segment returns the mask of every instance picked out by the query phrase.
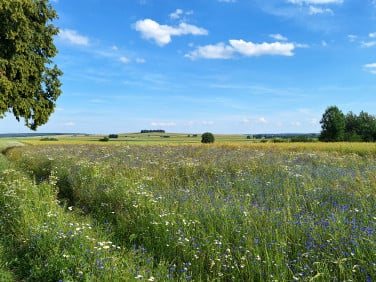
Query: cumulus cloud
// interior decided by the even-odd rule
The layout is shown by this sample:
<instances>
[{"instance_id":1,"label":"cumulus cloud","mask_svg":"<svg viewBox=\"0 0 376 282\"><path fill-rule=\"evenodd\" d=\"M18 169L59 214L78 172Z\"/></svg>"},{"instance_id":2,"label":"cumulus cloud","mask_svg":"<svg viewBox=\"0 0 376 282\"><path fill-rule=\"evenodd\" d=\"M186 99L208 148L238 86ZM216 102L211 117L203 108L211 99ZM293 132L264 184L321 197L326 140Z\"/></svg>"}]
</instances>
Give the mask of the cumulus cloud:
<instances>
[{"instance_id":1,"label":"cumulus cloud","mask_svg":"<svg viewBox=\"0 0 376 282\"><path fill-rule=\"evenodd\" d=\"M259 44L245 41L241 39L239 40L229 40L229 45L225 45L224 43L219 43L215 45L208 45L199 47L195 50L185 55L187 57L194 60L195 59L203 58L208 59L228 59L232 58L235 53L240 54L249 57L254 56L271 55L290 56L294 56L293 51L296 46L292 43L283 43L279 42L269 43L264 42Z\"/></svg>"},{"instance_id":2,"label":"cumulus cloud","mask_svg":"<svg viewBox=\"0 0 376 282\"><path fill-rule=\"evenodd\" d=\"M372 41L366 42L362 41L361 43L361 47L367 48L372 47L376 45L376 41Z\"/></svg>"},{"instance_id":3,"label":"cumulus cloud","mask_svg":"<svg viewBox=\"0 0 376 282\"><path fill-rule=\"evenodd\" d=\"M372 38L376 38L376 32L371 32L373 33L369 33L369 37Z\"/></svg>"},{"instance_id":4,"label":"cumulus cloud","mask_svg":"<svg viewBox=\"0 0 376 282\"><path fill-rule=\"evenodd\" d=\"M309 9L309 13L310 15L325 14L325 13L333 15L334 14L332 9L326 8L317 7L313 6L310 6Z\"/></svg>"},{"instance_id":5,"label":"cumulus cloud","mask_svg":"<svg viewBox=\"0 0 376 282\"><path fill-rule=\"evenodd\" d=\"M61 29L58 36L62 41L75 45L80 45L87 46L89 43L89 38L85 36L80 35L77 31L69 29Z\"/></svg>"},{"instance_id":6,"label":"cumulus cloud","mask_svg":"<svg viewBox=\"0 0 376 282\"><path fill-rule=\"evenodd\" d=\"M272 55L293 56L292 50L293 51L295 47L293 43L280 43L280 42L256 44L252 42L247 42L243 40L230 40L229 42L236 52L238 52L246 56L255 56L268 55Z\"/></svg>"},{"instance_id":7,"label":"cumulus cloud","mask_svg":"<svg viewBox=\"0 0 376 282\"><path fill-rule=\"evenodd\" d=\"M120 62L124 63L125 64L129 63L130 61L130 59L126 57L123 56L119 58Z\"/></svg>"},{"instance_id":8,"label":"cumulus cloud","mask_svg":"<svg viewBox=\"0 0 376 282\"><path fill-rule=\"evenodd\" d=\"M173 19L179 19L182 14L183 14L183 10L181 9L177 9L176 11L170 14L170 18Z\"/></svg>"},{"instance_id":9,"label":"cumulus cloud","mask_svg":"<svg viewBox=\"0 0 376 282\"><path fill-rule=\"evenodd\" d=\"M219 43L215 45L213 45L199 46L197 49L185 55L187 57L191 59L205 58L208 59L230 59L232 56L234 51L232 47L224 44L225 43Z\"/></svg>"},{"instance_id":10,"label":"cumulus cloud","mask_svg":"<svg viewBox=\"0 0 376 282\"><path fill-rule=\"evenodd\" d=\"M372 63L364 65L365 70L371 72L372 74L376 74L376 63Z\"/></svg>"},{"instance_id":11,"label":"cumulus cloud","mask_svg":"<svg viewBox=\"0 0 376 282\"><path fill-rule=\"evenodd\" d=\"M288 38L280 34L270 34L269 36L274 39L278 41L287 41L288 39Z\"/></svg>"},{"instance_id":12,"label":"cumulus cloud","mask_svg":"<svg viewBox=\"0 0 376 282\"><path fill-rule=\"evenodd\" d=\"M177 26L162 25L155 21L151 19L143 19L145 20L140 20L136 22L134 27L137 31L141 33L143 38L148 39L154 40L157 45L163 46L171 42L171 37L174 36L189 35L187 34L196 35L207 35L208 33L207 29L202 28L182 22Z\"/></svg>"},{"instance_id":13,"label":"cumulus cloud","mask_svg":"<svg viewBox=\"0 0 376 282\"><path fill-rule=\"evenodd\" d=\"M332 9L323 7L324 5L337 4L341 4L345 1L343 0L287 0L288 3L299 5L304 5L308 6L308 14L311 15L320 15L325 14L334 15L334 13Z\"/></svg>"}]
</instances>

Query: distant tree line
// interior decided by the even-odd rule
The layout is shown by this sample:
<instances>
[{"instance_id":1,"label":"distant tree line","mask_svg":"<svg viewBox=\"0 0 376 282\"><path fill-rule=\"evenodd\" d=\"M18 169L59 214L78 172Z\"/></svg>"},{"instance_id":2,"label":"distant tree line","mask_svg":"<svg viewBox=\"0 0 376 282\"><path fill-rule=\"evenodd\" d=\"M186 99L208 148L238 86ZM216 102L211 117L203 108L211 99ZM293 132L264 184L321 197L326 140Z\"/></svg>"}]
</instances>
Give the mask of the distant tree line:
<instances>
[{"instance_id":1,"label":"distant tree line","mask_svg":"<svg viewBox=\"0 0 376 282\"><path fill-rule=\"evenodd\" d=\"M141 133L165 133L165 130L160 129L154 130L147 130L143 129L145 130L141 130Z\"/></svg>"},{"instance_id":2,"label":"distant tree line","mask_svg":"<svg viewBox=\"0 0 376 282\"><path fill-rule=\"evenodd\" d=\"M319 139L320 141L329 142L347 141L352 142L376 142L376 117L366 112L362 111L357 115L350 111L345 115L338 107L334 106L330 106L325 111L320 122L322 128Z\"/></svg>"}]
</instances>

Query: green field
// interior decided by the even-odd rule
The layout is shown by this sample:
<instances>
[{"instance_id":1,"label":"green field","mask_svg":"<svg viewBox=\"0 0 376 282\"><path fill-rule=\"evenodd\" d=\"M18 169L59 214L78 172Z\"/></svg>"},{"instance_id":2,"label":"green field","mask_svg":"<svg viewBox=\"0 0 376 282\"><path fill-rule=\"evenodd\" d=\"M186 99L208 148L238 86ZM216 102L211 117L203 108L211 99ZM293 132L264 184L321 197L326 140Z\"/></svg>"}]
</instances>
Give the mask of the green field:
<instances>
[{"instance_id":1,"label":"green field","mask_svg":"<svg viewBox=\"0 0 376 282\"><path fill-rule=\"evenodd\" d=\"M143 145L152 144L201 144L201 135L199 134L166 133L124 133L122 134L118 134L118 138L110 138L108 142L119 144L141 144ZM46 138L55 138L60 143L73 143L77 144L80 143L84 144L89 143L97 143L101 139L109 135L92 135L78 134L76 135L62 135L50 136ZM260 140L251 140L247 139L247 135L224 135L218 134L220 135L215 135L216 143L222 143L237 142L246 143L257 142ZM32 138L18 138L21 140L33 144L39 143L44 137L34 137ZM48 140L44 141L48 143Z\"/></svg>"},{"instance_id":2,"label":"green field","mask_svg":"<svg viewBox=\"0 0 376 282\"><path fill-rule=\"evenodd\" d=\"M132 134L121 134L119 138L105 142L98 142L99 136L57 136L58 141L41 141L37 138L2 140L2 147L26 144L7 151L0 164L0 200L3 208L0 212L0 281L285 281L375 281L376 274L376 143L263 143L247 140L245 136L216 136L215 145L200 145L200 138L181 134L165 134L171 136Z\"/></svg>"}]
</instances>

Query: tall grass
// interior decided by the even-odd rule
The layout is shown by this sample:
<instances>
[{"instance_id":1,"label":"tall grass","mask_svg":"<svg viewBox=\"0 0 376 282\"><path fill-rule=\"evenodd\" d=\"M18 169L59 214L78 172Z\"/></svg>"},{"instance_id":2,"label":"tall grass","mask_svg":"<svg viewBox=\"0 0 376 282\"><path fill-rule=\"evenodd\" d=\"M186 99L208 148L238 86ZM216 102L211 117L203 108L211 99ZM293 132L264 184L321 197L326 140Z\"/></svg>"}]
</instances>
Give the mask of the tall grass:
<instances>
[{"instance_id":1,"label":"tall grass","mask_svg":"<svg viewBox=\"0 0 376 282\"><path fill-rule=\"evenodd\" d=\"M129 281L133 279L163 281L294 281L371 281L376 279L376 213L375 196L376 184L374 154L371 150L348 148L343 144L335 149L279 146L275 144L260 145L256 147L232 145L216 146L148 146L58 145L17 148L7 153L13 168L22 171L6 170L1 177L2 203L6 208L0 217L2 237L9 236L2 244L4 250L14 249L7 259L12 261L11 268L19 279L54 281L89 280L110 281Z\"/></svg>"}]
</instances>

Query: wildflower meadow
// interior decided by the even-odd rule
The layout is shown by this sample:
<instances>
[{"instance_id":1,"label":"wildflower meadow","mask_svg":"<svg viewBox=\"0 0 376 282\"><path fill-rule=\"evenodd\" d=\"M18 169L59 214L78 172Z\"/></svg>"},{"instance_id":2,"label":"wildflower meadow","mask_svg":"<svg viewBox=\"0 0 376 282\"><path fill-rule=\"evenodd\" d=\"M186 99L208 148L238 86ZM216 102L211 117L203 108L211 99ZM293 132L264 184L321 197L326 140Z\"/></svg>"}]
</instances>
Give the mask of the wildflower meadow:
<instances>
[{"instance_id":1,"label":"wildflower meadow","mask_svg":"<svg viewBox=\"0 0 376 282\"><path fill-rule=\"evenodd\" d=\"M319 144L307 148L282 144L236 145L138 145L62 144L25 146L9 149L0 161L0 281L242 281L376 281L376 177L375 146L368 150L358 150L343 144L326 148Z\"/></svg>"}]
</instances>

